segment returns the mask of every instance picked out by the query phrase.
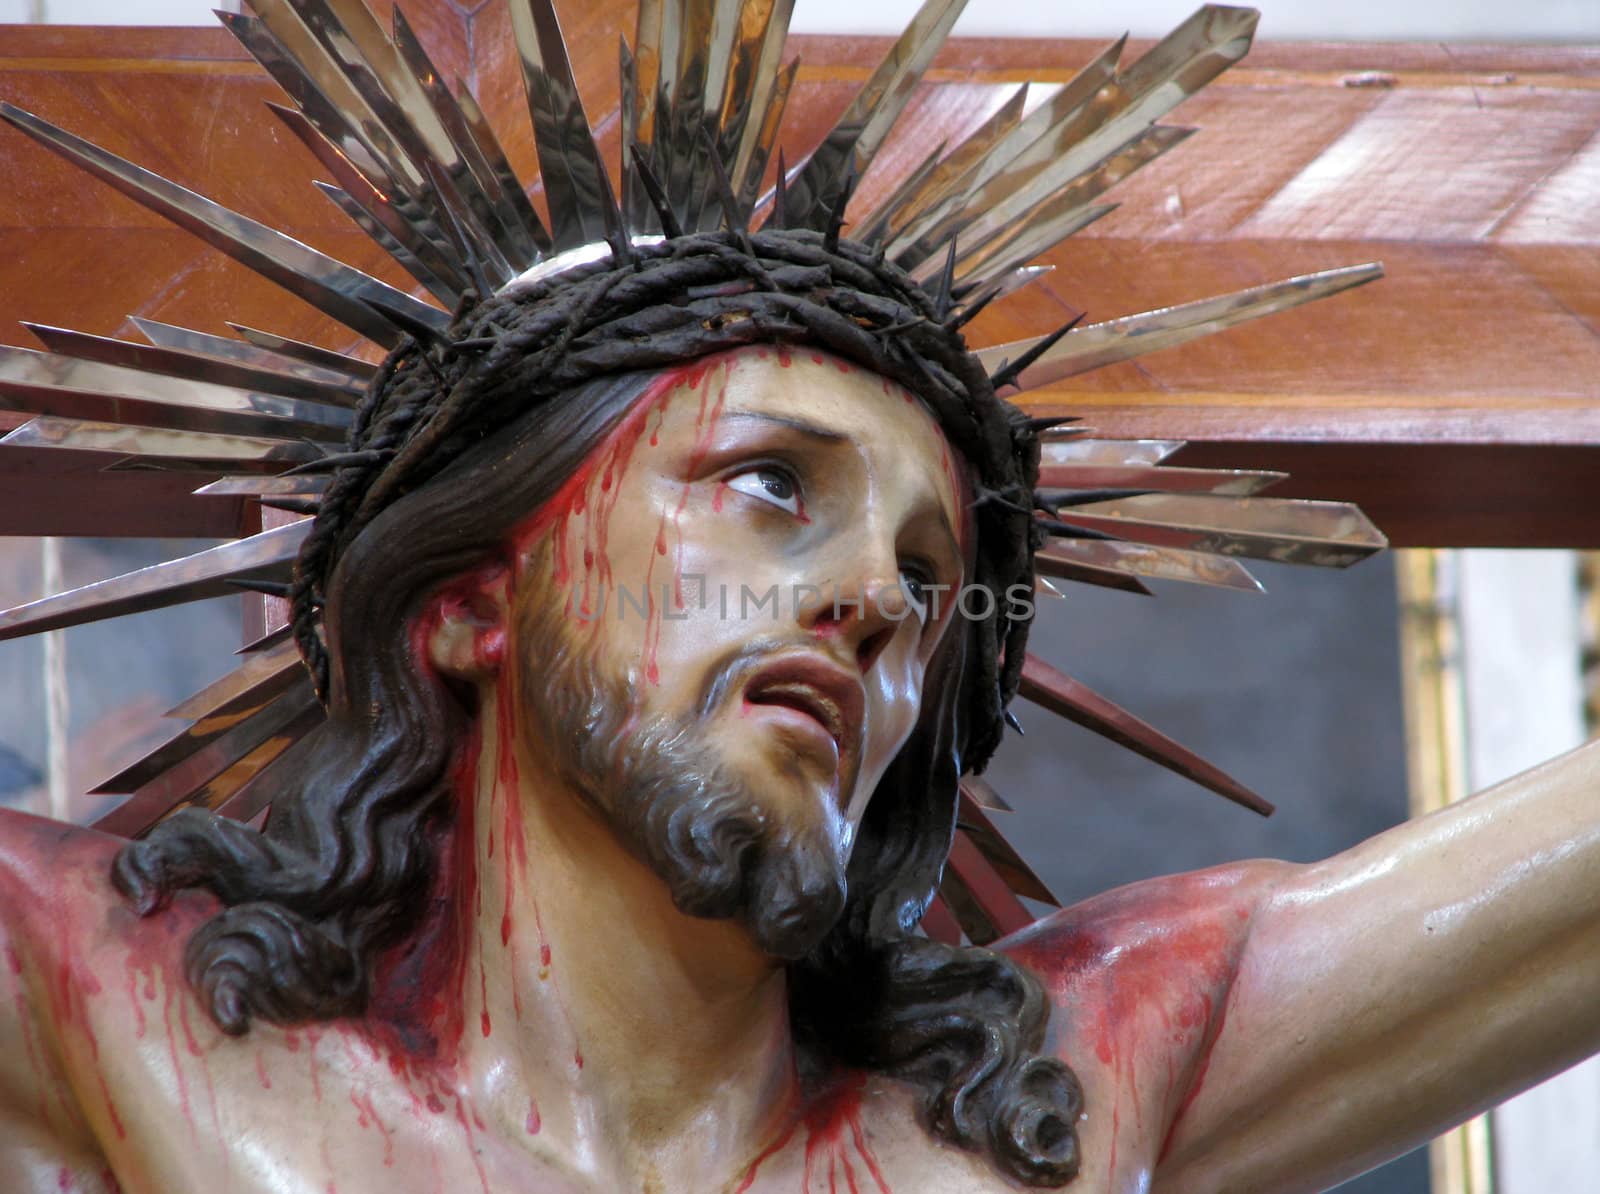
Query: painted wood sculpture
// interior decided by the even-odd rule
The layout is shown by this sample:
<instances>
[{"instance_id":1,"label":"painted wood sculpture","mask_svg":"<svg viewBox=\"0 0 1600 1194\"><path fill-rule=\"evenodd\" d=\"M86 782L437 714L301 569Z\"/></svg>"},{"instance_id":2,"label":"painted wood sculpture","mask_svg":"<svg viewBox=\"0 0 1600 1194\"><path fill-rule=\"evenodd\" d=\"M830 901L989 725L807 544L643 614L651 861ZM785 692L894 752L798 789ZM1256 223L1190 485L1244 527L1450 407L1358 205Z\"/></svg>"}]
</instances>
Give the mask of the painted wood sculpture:
<instances>
[{"instance_id":1,"label":"painted wood sculpture","mask_svg":"<svg viewBox=\"0 0 1600 1194\"><path fill-rule=\"evenodd\" d=\"M998 397L1357 284L1378 272L1362 266L974 352L960 331L976 311L1035 278L1029 259L1104 212L1102 190L1187 136L1155 121L1246 50L1255 15L1210 6L1125 70L1116 46L1025 117L1022 94L948 154L938 150L874 211L847 213L850 196L961 5L931 0L818 149L762 196L793 68L782 63L786 2L646 2L623 71L626 159L616 189L598 157L546 2L512 0L549 218L536 213L469 92L450 93L401 18L392 42L357 0L263 0L227 23L300 106L280 113L337 179L327 190L442 306L390 287L12 107L4 119L388 348L382 365L251 330L238 341L146 322L144 345L39 327L50 353L0 349L5 394L39 415L7 443L117 450L146 467L209 468L211 487L316 517L0 616L4 637L250 587L291 598L292 625L257 642L240 669L184 705L195 725L106 785L132 794L95 832L9 814L0 823L0 1138L8 1191L694 1190L1317 1189L1351 1175L1600 1047L1600 758L1584 751L1318 866L1252 863L1127 887L1030 925L1017 897L1042 888L985 817L982 770L1019 692L1257 809L1256 795L1025 650L1036 575L1140 589L1145 575L1249 587L1240 555L1343 566L1382 546L1353 507L1257 497L1276 475L1162 467L1167 444L1113 441L1027 418Z\"/></svg>"}]
</instances>

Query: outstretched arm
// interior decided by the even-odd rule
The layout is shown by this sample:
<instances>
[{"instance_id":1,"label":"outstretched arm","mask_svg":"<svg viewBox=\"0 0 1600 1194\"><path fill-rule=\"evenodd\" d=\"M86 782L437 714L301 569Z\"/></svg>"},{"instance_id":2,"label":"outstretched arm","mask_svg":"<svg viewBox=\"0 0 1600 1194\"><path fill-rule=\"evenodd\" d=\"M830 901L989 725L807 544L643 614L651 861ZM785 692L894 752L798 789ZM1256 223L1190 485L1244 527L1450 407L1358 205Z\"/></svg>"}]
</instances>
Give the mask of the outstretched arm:
<instances>
[{"instance_id":1,"label":"outstretched arm","mask_svg":"<svg viewBox=\"0 0 1600 1194\"><path fill-rule=\"evenodd\" d=\"M1401 826L1321 864L1276 869L1259 894L1209 1053L1169 1138L1155 1186L1165 1192L1213 1190L1321 1190L1400 1152L1600 1049L1600 744L1592 744L1433 815Z\"/></svg>"}]
</instances>

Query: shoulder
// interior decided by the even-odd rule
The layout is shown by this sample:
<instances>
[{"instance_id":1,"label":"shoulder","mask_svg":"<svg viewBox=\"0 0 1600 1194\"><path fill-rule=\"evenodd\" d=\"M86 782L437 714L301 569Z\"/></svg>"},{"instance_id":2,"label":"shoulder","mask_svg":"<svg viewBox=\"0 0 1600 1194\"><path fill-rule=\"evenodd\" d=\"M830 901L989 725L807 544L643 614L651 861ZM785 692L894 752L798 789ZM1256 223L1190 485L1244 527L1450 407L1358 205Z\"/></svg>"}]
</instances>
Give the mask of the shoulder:
<instances>
[{"instance_id":1,"label":"shoulder","mask_svg":"<svg viewBox=\"0 0 1600 1194\"><path fill-rule=\"evenodd\" d=\"M1162 988L1223 980L1235 965L1255 914L1292 865L1268 861L1251 861L1149 880L1122 887L1061 910L997 943L995 947L1035 971L1058 1002L1077 988L1115 976L1121 986L1139 985L1150 996Z\"/></svg>"},{"instance_id":2,"label":"shoulder","mask_svg":"<svg viewBox=\"0 0 1600 1194\"><path fill-rule=\"evenodd\" d=\"M1255 917L1293 866L1270 862L1249 862L1136 883L1062 910L994 946L1038 975L1052 1005L1048 1049L1071 1065L1083 1085L1087 1114L1080 1126L1080 1146L1086 1173L1099 1173L1109 1189L1146 1180L1171 1128L1205 1073L1210 1050L1220 1033Z\"/></svg>"},{"instance_id":3,"label":"shoulder","mask_svg":"<svg viewBox=\"0 0 1600 1194\"><path fill-rule=\"evenodd\" d=\"M102 1142L117 1133L119 1119L109 1097L92 1097L87 1093L105 1089L106 1051L136 1038L140 1009L122 995L145 974L181 974L182 943L210 906L210 900L186 899L170 913L141 920L114 889L110 880L112 863L123 842L119 838L14 811L0 809L0 1163L55 1164L63 1175L103 1153Z\"/></svg>"}]
</instances>

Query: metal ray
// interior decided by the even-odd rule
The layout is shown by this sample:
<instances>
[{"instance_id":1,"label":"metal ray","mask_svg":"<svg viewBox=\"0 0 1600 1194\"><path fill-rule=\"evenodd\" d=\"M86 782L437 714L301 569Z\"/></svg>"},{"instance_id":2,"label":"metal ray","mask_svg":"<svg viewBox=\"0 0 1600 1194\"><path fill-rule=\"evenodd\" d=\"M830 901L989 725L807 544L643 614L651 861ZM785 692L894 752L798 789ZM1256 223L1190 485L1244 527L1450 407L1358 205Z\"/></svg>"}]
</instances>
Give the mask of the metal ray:
<instances>
[{"instance_id":1,"label":"metal ray","mask_svg":"<svg viewBox=\"0 0 1600 1194\"><path fill-rule=\"evenodd\" d=\"M563 250L606 239L606 230L600 214L603 200L601 174L604 170L575 84L556 13L548 0L510 0L512 24L536 140L555 248Z\"/></svg>"},{"instance_id":2,"label":"metal ray","mask_svg":"<svg viewBox=\"0 0 1600 1194\"><path fill-rule=\"evenodd\" d=\"M1013 270L1008 273L999 273L973 290L962 295L961 302L961 313L958 317L958 323L964 323L986 305L1015 293L1054 271L1054 265L1027 265ZM958 294L962 292L962 286L957 286Z\"/></svg>"},{"instance_id":3,"label":"metal ray","mask_svg":"<svg viewBox=\"0 0 1600 1194\"><path fill-rule=\"evenodd\" d=\"M0 407L73 419L193 431L270 436L282 439L318 438L330 441L342 440L353 416L347 409L97 362L18 348L0 347Z\"/></svg>"},{"instance_id":4,"label":"metal ray","mask_svg":"<svg viewBox=\"0 0 1600 1194\"><path fill-rule=\"evenodd\" d=\"M162 716L167 719L191 721L226 712L236 712L253 698L274 695L288 685L285 673L292 679L293 670L301 662L297 647L290 639L248 656L244 662L227 674L190 696Z\"/></svg>"},{"instance_id":5,"label":"metal ray","mask_svg":"<svg viewBox=\"0 0 1600 1194\"><path fill-rule=\"evenodd\" d=\"M1018 378L1018 388L1025 391L1104 366L1177 345L1358 286L1382 276L1382 264L1371 263L1312 273L1186 304L1127 316L1116 320L1079 327L1052 348ZM1033 341L1019 341L980 350L977 354L981 361L1005 359Z\"/></svg>"},{"instance_id":6,"label":"metal ray","mask_svg":"<svg viewBox=\"0 0 1600 1194\"><path fill-rule=\"evenodd\" d=\"M981 212L986 226L999 227L1017 219L1071 180L1094 170L1100 162L1113 157L1172 109L1246 54L1259 14L1247 9L1205 6L1127 70L1098 90L1082 108L1007 164L1004 171L968 193L963 202Z\"/></svg>"},{"instance_id":7,"label":"metal ray","mask_svg":"<svg viewBox=\"0 0 1600 1194\"><path fill-rule=\"evenodd\" d=\"M314 36L283 0L267 0L253 4L260 18L221 12L216 13L223 25L304 112L308 120L341 149L376 186L388 193L418 194L424 181L390 134Z\"/></svg>"},{"instance_id":8,"label":"metal ray","mask_svg":"<svg viewBox=\"0 0 1600 1194\"><path fill-rule=\"evenodd\" d=\"M876 243L886 237L891 230L943 194L946 188L965 175L1020 123L1030 85L1024 81L1000 107L949 154L938 161L925 177L910 176L876 208L861 218L862 231L856 238L868 243Z\"/></svg>"},{"instance_id":9,"label":"metal ray","mask_svg":"<svg viewBox=\"0 0 1600 1194\"><path fill-rule=\"evenodd\" d=\"M741 208L753 212L757 195L779 132L784 112L799 66L798 57L779 72L771 92L763 119L758 124L749 126L756 130L750 150L745 160L743 181L738 192Z\"/></svg>"},{"instance_id":10,"label":"metal ray","mask_svg":"<svg viewBox=\"0 0 1600 1194\"><path fill-rule=\"evenodd\" d=\"M813 227L848 177L859 179L867 173L877 152L964 7L967 0L925 0L909 25L833 127L786 187L786 209L781 219L784 227Z\"/></svg>"},{"instance_id":11,"label":"metal ray","mask_svg":"<svg viewBox=\"0 0 1600 1194\"><path fill-rule=\"evenodd\" d=\"M539 254L535 262L553 250L553 238L534 207L492 127L472 93L463 81L456 80L455 97L467 127L480 152L500 182L501 188L519 214Z\"/></svg>"},{"instance_id":12,"label":"metal ray","mask_svg":"<svg viewBox=\"0 0 1600 1194\"><path fill-rule=\"evenodd\" d=\"M1153 597L1153 591L1135 576L1116 570L1073 562L1051 556L1046 550L1035 554L1035 579L1043 584L1043 578L1049 577Z\"/></svg>"},{"instance_id":13,"label":"metal ray","mask_svg":"<svg viewBox=\"0 0 1600 1194\"><path fill-rule=\"evenodd\" d=\"M964 937L973 944L986 944L998 939L1001 934L971 894L947 859L937 890L935 904L944 908L954 923L953 927L941 927L940 932L953 933L952 944L959 944Z\"/></svg>"},{"instance_id":14,"label":"metal ray","mask_svg":"<svg viewBox=\"0 0 1600 1194\"><path fill-rule=\"evenodd\" d=\"M738 48L749 36L751 30L764 22L763 11L770 12L771 0L715 0L705 74L703 121L714 142L722 126L722 110L738 60Z\"/></svg>"},{"instance_id":15,"label":"metal ray","mask_svg":"<svg viewBox=\"0 0 1600 1194\"><path fill-rule=\"evenodd\" d=\"M707 65L717 0L682 0L679 10L679 45L676 63L663 62L663 70L673 69L670 101L663 109L658 102L656 159L665 167L664 181L669 201L686 229L693 229L690 190L703 144L700 129L704 117Z\"/></svg>"},{"instance_id":16,"label":"metal ray","mask_svg":"<svg viewBox=\"0 0 1600 1194\"><path fill-rule=\"evenodd\" d=\"M918 925L929 939L953 946L962 944L963 930L944 899L936 892L929 902Z\"/></svg>"},{"instance_id":17,"label":"metal ray","mask_svg":"<svg viewBox=\"0 0 1600 1194\"><path fill-rule=\"evenodd\" d=\"M0 438L0 445L113 453L127 458L122 466L187 471L229 472L254 467L277 469L319 457L321 450L309 442L245 436L206 434L40 415Z\"/></svg>"},{"instance_id":18,"label":"metal ray","mask_svg":"<svg viewBox=\"0 0 1600 1194\"><path fill-rule=\"evenodd\" d=\"M366 220L351 210L342 198L334 195L329 196L410 273L442 301L452 306L466 286L458 265L443 248L446 240L428 215L420 210L418 203L397 190L392 191L398 202L375 184L299 110L268 102L266 106L312 153L333 176L346 197L367 216ZM367 221L378 223L386 235L374 232ZM403 248L402 255L395 255L395 243ZM318 183L319 188L329 194L327 183ZM416 263L427 272L423 275L416 273Z\"/></svg>"},{"instance_id":19,"label":"metal ray","mask_svg":"<svg viewBox=\"0 0 1600 1194\"><path fill-rule=\"evenodd\" d=\"M989 782L980 776L968 775L960 778L959 787L961 795L987 810L1005 812L1014 812L1013 808Z\"/></svg>"},{"instance_id":20,"label":"metal ray","mask_svg":"<svg viewBox=\"0 0 1600 1194\"><path fill-rule=\"evenodd\" d=\"M361 393L374 371L373 367L352 358L340 358L342 363L336 366L310 363L290 355L261 348L255 345L137 316L129 316L129 320L152 344L189 353L208 356L339 388L350 387Z\"/></svg>"},{"instance_id":21,"label":"metal ray","mask_svg":"<svg viewBox=\"0 0 1600 1194\"><path fill-rule=\"evenodd\" d=\"M649 150L638 138L638 70L637 63L624 37L619 39L619 105L620 139L622 150L621 202L624 223L630 235L647 235L659 232L662 228L657 206L652 200L638 164L638 158L649 155Z\"/></svg>"},{"instance_id":22,"label":"metal ray","mask_svg":"<svg viewBox=\"0 0 1600 1194\"><path fill-rule=\"evenodd\" d=\"M493 237L485 234L462 199L458 190L437 164L429 161L428 170L443 220L460 255L480 263L480 267L492 276L492 287L496 290L517 276Z\"/></svg>"},{"instance_id":23,"label":"metal ray","mask_svg":"<svg viewBox=\"0 0 1600 1194\"><path fill-rule=\"evenodd\" d=\"M1036 873L992 823L979 803L971 798L963 785L958 804L957 825L972 841L1014 893L1059 908L1060 902Z\"/></svg>"},{"instance_id":24,"label":"metal ray","mask_svg":"<svg viewBox=\"0 0 1600 1194\"><path fill-rule=\"evenodd\" d=\"M684 210L685 226L698 229L716 228L722 221L724 204L718 201L714 175L718 170L725 175L734 146L723 141L723 110L730 97L749 86L754 63L749 42L753 32L769 19L773 0L714 0L710 37L706 57L700 119L696 128ZM743 228L747 222L736 213L732 216L732 226Z\"/></svg>"},{"instance_id":25,"label":"metal ray","mask_svg":"<svg viewBox=\"0 0 1600 1194\"><path fill-rule=\"evenodd\" d=\"M328 488L330 477L324 474L296 474L292 475L230 475L209 483L193 491L198 496L319 496Z\"/></svg>"},{"instance_id":26,"label":"metal ray","mask_svg":"<svg viewBox=\"0 0 1600 1194\"><path fill-rule=\"evenodd\" d=\"M501 252L518 273L536 263L542 255L526 217L532 212L524 197L520 206L514 196L506 193L504 180L479 145L457 101L398 6L393 11L394 48L433 111L451 145L460 156L500 233L497 238ZM513 190L522 195L521 184L514 184Z\"/></svg>"},{"instance_id":27,"label":"metal ray","mask_svg":"<svg viewBox=\"0 0 1600 1194\"><path fill-rule=\"evenodd\" d=\"M945 884L940 888L973 944L985 944L1028 927L1035 919L1014 893L1010 885L964 830L958 829L954 836L947 865Z\"/></svg>"},{"instance_id":28,"label":"metal ray","mask_svg":"<svg viewBox=\"0 0 1600 1194\"><path fill-rule=\"evenodd\" d=\"M724 100L719 141L726 170L748 214L757 192L777 132L770 115L774 107L781 114L796 68L792 62L784 82L781 60L795 0L773 0L758 29L744 30L737 51L740 63L730 76L730 93ZM753 72L751 83L737 91L731 90L746 70ZM761 165L755 169L755 181L749 181L752 163L758 155Z\"/></svg>"},{"instance_id":29,"label":"metal ray","mask_svg":"<svg viewBox=\"0 0 1600 1194\"><path fill-rule=\"evenodd\" d=\"M1240 498L1194 495L1152 494L1079 507L1072 511L1071 521L1088 529L1110 533L1132 541L1218 554L1333 567L1346 567L1383 549L1388 541L1356 506L1347 503L1265 498Z\"/></svg>"},{"instance_id":30,"label":"metal ray","mask_svg":"<svg viewBox=\"0 0 1600 1194\"><path fill-rule=\"evenodd\" d=\"M378 374L379 366L361 359L318 346L225 320L226 324L249 343L263 350L295 359L317 367L347 371L369 382Z\"/></svg>"},{"instance_id":31,"label":"metal ray","mask_svg":"<svg viewBox=\"0 0 1600 1194\"><path fill-rule=\"evenodd\" d=\"M179 559L152 566L0 612L0 640L4 640L237 592L228 582L232 580L283 575L291 565L311 524L303 520Z\"/></svg>"},{"instance_id":32,"label":"metal ray","mask_svg":"<svg viewBox=\"0 0 1600 1194\"><path fill-rule=\"evenodd\" d=\"M1041 467L1037 486L1070 490L1135 489L1160 492L1247 496L1259 493L1287 478L1288 473L1265 470L1204 469L1095 464L1049 464Z\"/></svg>"},{"instance_id":33,"label":"metal ray","mask_svg":"<svg viewBox=\"0 0 1600 1194\"><path fill-rule=\"evenodd\" d=\"M182 805L191 804L213 807L233 794L275 757L325 717L308 681L281 696L248 719L239 722L133 792L128 800L94 823L97 830L133 837L142 833Z\"/></svg>"},{"instance_id":34,"label":"metal ray","mask_svg":"<svg viewBox=\"0 0 1600 1194\"><path fill-rule=\"evenodd\" d=\"M247 691L235 693L229 700L219 702L207 697L216 707L198 715L191 725L180 731L113 776L96 785L90 792L96 795L124 794L134 792L173 769L225 734L250 720L276 702L285 691L299 685L309 688L309 679L296 656L286 662L280 661L268 672L260 673ZM253 656L235 675L272 656L275 652L264 652Z\"/></svg>"},{"instance_id":35,"label":"metal ray","mask_svg":"<svg viewBox=\"0 0 1600 1194\"><path fill-rule=\"evenodd\" d=\"M26 321L21 322L53 352L82 360L183 379L342 407L353 406L363 394L361 385L345 380L334 382L312 380L303 375L278 372L175 348L139 344ZM5 374L4 354L0 352L0 377Z\"/></svg>"},{"instance_id":36,"label":"metal ray","mask_svg":"<svg viewBox=\"0 0 1600 1194\"><path fill-rule=\"evenodd\" d=\"M1020 695L1063 718L1095 732L1257 813L1270 816L1273 806L1227 774L1124 709L1030 654L1024 663Z\"/></svg>"},{"instance_id":37,"label":"metal ray","mask_svg":"<svg viewBox=\"0 0 1600 1194\"><path fill-rule=\"evenodd\" d=\"M939 168L948 145L948 141L940 141L911 172L907 174L890 194L874 208L854 221L853 239L865 244L876 244L887 228L887 215L904 195L914 192Z\"/></svg>"},{"instance_id":38,"label":"metal ray","mask_svg":"<svg viewBox=\"0 0 1600 1194\"><path fill-rule=\"evenodd\" d=\"M451 316L260 223L243 216L9 104L0 102L0 117L110 185L369 338L392 348L401 341L398 326L373 310L393 309L442 333L449 324Z\"/></svg>"},{"instance_id":39,"label":"metal ray","mask_svg":"<svg viewBox=\"0 0 1600 1194\"><path fill-rule=\"evenodd\" d=\"M439 300L453 307L459 301L460 291L427 266L397 238L389 228L358 200L343 188L318 180L312 184L349 218L413 279ZM369 197L375 197L378 193L369 189Z\"/></svg>"},{"instance_id":40,"label":"metal ray","mask_svg":"<svg viewBox=\"0 0 1600 1194\"><path fill-rule=\"evenodd\" d=\"M632 123L633 137L627 144L637 143L647 155L653 150L656 138L656 105L661 83L664 27L663 0L640 0L637 11L633 57L636 73L636 88Z\"/></svg>"},{"instance_id":41,"label":"metal ray","mask_svg":"<svg viewBox=\"0 0 1600 1194\"><path fill-rule=\"evenodd\" d=\"M719 84L713 92L714 79L708 78L708 94L715 97L717 119L713 128L725 167L730 166L759 88L769 88L776 72L769 72L763 81L760 77L762 55L778 4L775 0L744 0L738 9L736 22ZM786 13L780 15L786 27L788 17Z\"/></svg>"},{"instance_id":42,"label":"metal ray","mask_svg":"<svg viewBox=\"0 0 1600 1194\"><path fill-rule=\"evenodd\" d=\"M1172 126L1153 126L1073 180L1063 183L1029 211L1003 220L985 210L963 235L966 246L960 270L963 280L985 273L996 258L1015 259L1020 266L1086 226L1081 213L1091 210L1091 202L1126 177L1187 140L1197 129ZM1027 246L1027 256L1022 255L1022 246Z\"/></svg>"},{"instance_id":43,"label":"metal ray","mask_svg":"<svg viewBox=\"0 0 1600 1194\"><path fill-rule=\"evenodd\" d=\"M1115 210L1117 203L1085 204L1075 201L1075 197L1064 194L1043 204L1026 218L988 239L982 249L973 251L960 267L959 284L981 291L990 283L1026 266L1034 259ZM912 269L913 276L929 273L936 256ZM980 217L960 229L963 236L980 221ZM953 238L934 247L955 242Z\"/></svg>"},{"instance_id":44,"label":"metal ray","mask_svg":"<svg viewBox=\"0 0 1600 1194\"><path fill-rule=\"evenodd\" d=\"M1037 572L1070 580L1080 579L1072 570L1088 568L1103 573L1192 583L1253 593L1265 592L1259 581L1236 559L1225 556L1127 542L1084 540L1069 541L1055 540L1034 555Z\"/></svg>"},{"instance_id":45,"label":"metal ray","mask_svg":"<svg viewBox=\"0 0 1600 1194\"><path fill-rule=\"evenodd\" d=\"M496 205L447 130L425 88L409 70L392 41L362 0L295 0L296 11L340 65L346 77L372 107L435 190L441 202L457 207L479 253L487 258L504 257L511 232L501 223ZM516 272L507 264L505 271L508 279Z\"/></svg>"},{"instance_id":46,"label":"metal ray","mask_svg":"<svg viewBox=\"0 0 1600 1194\"><path fill-rule=\"evenodd\" d=\"M661 215L641 174L650 173L652 182L662 173L656 151L656 103L661 93L662 38L666 33L661 0L640 0L634 26L635 54L628 54L626 38L622 38L621 104L619 112L622 124L622 216L637 233L649 235L662 227Z\"/></svg>"},{"instance_id":47,"label":"metal ray","mask_svg":"<svg viewBox=\"0 0 1600 1194\"><path fill-rule=\"evenodd\" d=\"M1070 465L1155 466L1186 446L1186 440L1117 440L1089 438L1064 440L1052 440L1042 436L1041 453L1043 466Z\"/></svg>"},{"instance_id":48,"label":"metal ray","mask_svg":"<svg viewBox=\"0 0 1600 1194\"><path fill-rule=\"evenodd\" d=\"M887 254L896 256L940 223L968 206L969 196L1012 167L1016 160L1040 142L1046 142L1116 77L1116 68L1127 39L1123 37L1105 48L1036 109L1001 135L961 173L949 178L940 191L930 193L915 207L908 206L889 240Z\"/></svg>"}]
</instances>

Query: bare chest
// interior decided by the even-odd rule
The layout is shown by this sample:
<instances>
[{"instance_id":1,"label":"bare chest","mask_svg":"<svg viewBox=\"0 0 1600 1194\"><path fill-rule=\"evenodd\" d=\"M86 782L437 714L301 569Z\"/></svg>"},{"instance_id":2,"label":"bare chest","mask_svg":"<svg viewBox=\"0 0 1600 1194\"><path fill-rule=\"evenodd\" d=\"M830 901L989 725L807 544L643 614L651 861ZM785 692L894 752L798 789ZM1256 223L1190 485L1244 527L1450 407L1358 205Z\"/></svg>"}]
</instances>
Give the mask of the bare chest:
<instances>
[{"instance_id":1,"label":"bare chest","mask_svg":"<svg viewBox=\"0 0 1600 1194\"><path fill-rule=\"evenodd\" d=\"M530 1102L517 1108L454 1081L449 1075L409 1065L353 1032L327 1029L274 1034L277 1039L189 1041L177 1021L174 1040L163 1025L125 1059L110 1058L104 1115L115 1114L109 1138L97 1131L121 1194L493 1194L522 1190L542 1194L609 1194L629 1187L664 1194L689 1188L668 1156L658 1170L626 1167L621 1141L577 1135L557 1121L562 1113ZM930 1194L1019 1189L980 1157L934 1140L921 1127L904 1092L876 1085L808 1107L716 1179L691 1188L746 1194ZM1076 1191L1109 1189L1093 1179L1072 1185ZM103 1187L85 1181L84 1194Z\"/></svg>"}]
</instances>

